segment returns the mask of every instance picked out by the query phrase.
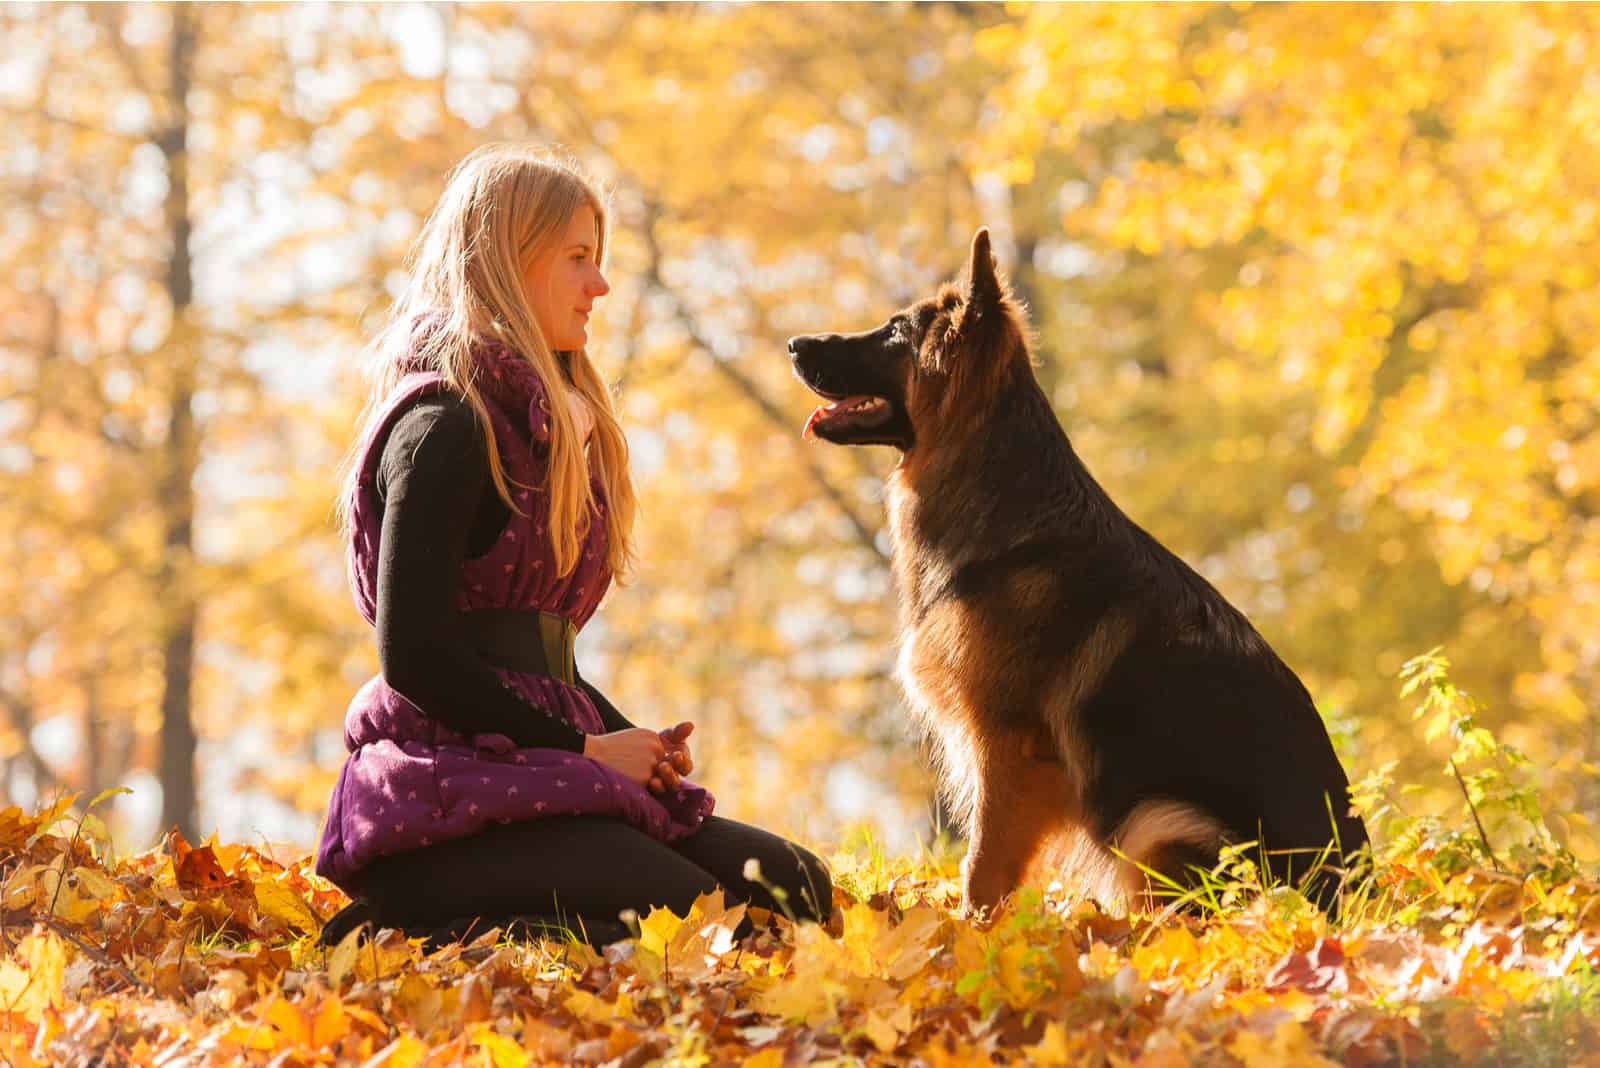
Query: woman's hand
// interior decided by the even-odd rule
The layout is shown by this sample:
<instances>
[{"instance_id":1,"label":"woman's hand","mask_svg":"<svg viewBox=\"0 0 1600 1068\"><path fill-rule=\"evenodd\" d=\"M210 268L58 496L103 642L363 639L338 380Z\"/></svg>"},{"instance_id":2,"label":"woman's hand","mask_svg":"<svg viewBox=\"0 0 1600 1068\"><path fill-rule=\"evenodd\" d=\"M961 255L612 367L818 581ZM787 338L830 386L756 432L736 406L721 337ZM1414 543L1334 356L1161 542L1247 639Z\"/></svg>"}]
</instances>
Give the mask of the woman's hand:
<instances>
[{"instance_id":1,"label":"woman's hand","mask_svg":"<svg viewBox=\"0 0 1600 1068\"><path fill-rule=\"evenodd\" d=\"M587 736L582 754L610 767L629 779L641 785L649 785L658 773L658 767L668 760L667 746L662 735L646 728L634 728L626 730Z\"/></svg>"},{"instance_id":2,"label":"woman's hand","mask_svg":"<svg viewBox=\"0 0 1600 1068\"><path fill-rule=\"evenodd\" d=\"M677 789L681 776L687 775L693 768L693 761L686 740L695 728L692 722L684 721L674 727L662 730L659 735L664 747L665 757L658 762L648 785L651 791L659 795Z\"/></svg>"}]
</instances>

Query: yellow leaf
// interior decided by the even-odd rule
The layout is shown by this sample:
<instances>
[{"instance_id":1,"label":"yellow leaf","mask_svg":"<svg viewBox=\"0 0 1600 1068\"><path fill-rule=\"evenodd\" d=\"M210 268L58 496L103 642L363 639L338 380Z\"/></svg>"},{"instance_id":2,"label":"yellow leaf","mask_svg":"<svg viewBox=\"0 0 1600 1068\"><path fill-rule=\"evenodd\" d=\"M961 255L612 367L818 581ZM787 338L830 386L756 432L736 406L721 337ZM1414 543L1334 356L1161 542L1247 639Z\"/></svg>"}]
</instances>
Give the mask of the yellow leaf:
<instances>
[{"instance_id":1,"label":"yellow leaf","mask_svg":"<svg viewBox=\"0 0 1600 1068\"><path fill-rule=\"evenodd\" d=\"M39 876L50 869L46 865L20 866L5 882L0 892L0 909L11 910L26 908L34 904L38 895Z\"/></svg>"},{"instance_id":2,"label":"yellow leaf","mask_svg":"<svg viewBox=\"0 0 1600 1068\"><path fill-rule=\"evenodd\" d=\"M640 923L639 948L663 958L674 936L684 921L669 909L656 907Z\"/></svg>"},{"instance_id":3,"label":"yellow leaf","mask_svg":"<svg viewBox=\"0 0 1600 1068\"><path fill-rule=\"evenodd\" d=\"M1190 1058L1178 1047L1171 1045L1148 1049L1133 1063L1133 1068L1188 1068L1191 1063Z\"/></svg>"},{"instance_id":4,"label":"yellow leaf","mask_svg":"<svg viewBox=\"0 0 1600 1068\"><path fill-rule=\"evenodd\" d=\"M1244 1063L1245 1068L1340 1068L1337 1064L1316 1053L1307 1034L1298 1022L1285 1021L1280 1023L1270 1040L1252 1031L1241 1031L1228 1045L1228 1051Z\"/></svg>"},{"instance_id":5,"label":"yellow leaf","mask_svg":"<svg viewBox=\"0 0 1600 1068\"><path fill-rule=\"evenodd\" d=\"M955 960L955 971L958 977L974 971L984 970L986 966L986 959L983 934L968 923L956 924L952 948Z\"/></svg>"},{"instance_id":6,"label":"yellow leaf","mask_svg":"<svg viewBox=\"0 0 1600 1068\"><path fill-rule=\"evenodd\" d=\"M776 1046L769 1046L744 1059L742 1063L742 1068L782 1068L785 1059L783 1050Z\"/></svg>"},{"instance_id":7,"label":"yellow leaf","mask_svg":"<svg viewBox=\"0 0 1600 1068\"><path fill-rule=\"evenodd\" d=\"M914 1028L915 1016L911 1004L903 1001L896 1004L894 989L884 984L864 988L862 1000L866 1001L876 995L877 1004L868 1010L860 1030L882 1053L889 1054L900 1045L905 1035Z\"/></svg>"},{"instance_id":8,"label":"yellow leaf","mask_svg":"<svg viewBox=\"0 0 1600 1068\"><path fill-rule=\"evenodd\" d=\"M788 976L754 999L759 1011L812 1026L820 1026L834 1019L836 1005L850 996L849 980L852 974L846 950L817 925L804 925L795 929L793 934L795 945Z\"/></svg>"},{"instance_id":9,"label":"yellow leaf","mask_svg":"<svg viewBox=\"0 0 1600 1068\"><path fill-rule=\"evenodd\" d=\"M86 894L103 900L108 904L119 894L120 884L99 870L80 866L74 869L80 886Z\"/></svg>"},{"instance_id":10,"label":"yellow leaf","mask_svg":"<svg viewBox=\"0 0 1600 1068\"><path fill-rule=\"evenodd\" d=\"M225 1041L248 1049L265 1051L274 1049L278 1046L279 1040L271 1028L239 1020L234 1023L225 1035Z\"/></svg>"},{"instance_id":11,"label":"yellow leaf","mask_svg":"<svg viewBox=\"0 0 1600 1068\"><path fill-rule=\"evenodd\" d=\"M358 1005L350 1004L344 1004L344 1011L349 1018L380 1034L388 1034L390 1027L388 1022L371 1010Z\"/></svg>"},{"instance_id":12,"label":"yellow leaf","mask_svg":"<svg viewBox=\"0 0 1600 1068\"><path fill-rule=\"evenodd\" d=\"M417 959L417 949L396 931L390 930L379 937L369 940L355 956L355 972L358 979L369 982L393 974Z\"/></svg>"},{"instance_id":13,"label":"yellow leaf","mask_svg":"<svg viewBox=\"0 0 1600 1068\"><path fill-rule=\"evenodd\" d=\"M63 885L59 872L53 869L40 874L40 895L44 903L51 906L53 915L73 925L83 925L102 910L103 906L112 903L109 899L104 900L85 891L78 877L78 868L69 874Z\"/></svg>"},{"instance_id":14,"label":"yellow leaf","mask_svg":"<svg viewBox=\"0 0 1600 1068\"><path fill-rule=\"evenodd\" d=\"M265 1019L281 1033L286 1041L295 1045L304 1045L310 1040L310 1029L304 1016L298 1007L281 997L275 997L265 1012Z\"/></svg>"},{"instance_id":15,"label":"yellow leaf","mask_svg":"<svg viewBox=\"0 0 1600 1068\"><path fill-rule=\"evenodd\" d=\"M433 1031L443 1007L443 998L439 990L425 978L413 972L404 976L394 997L396 1006L413 1029L420 1035L427 1036Z\"/></svg>"},{"instance_id":16,"label":"yellow leaf","mask_svg":"<svg viewBox=\"0 0 1600 1068\"><path fill-rule=\"evenodd\" d=\"M1030 990L1030 981L1033 977L1025 966L1028 955L1031 947L1024 941L1019 940L1006 943L1000 948L996 959L999 983L1014 1007L1024 1007L1042 995L1042 984L1034 983L1034 989Z\"/></svg>"},{"instance_id":17,"label":"yellow leaf","mask_svg":"<svg viewBox=\"0 0 1600 1068\"><path fill-rule=\"evenodd\" d=\"M48 931L41 935L31 934L25 936L8 959L0 960L0 1012L18 1013L26 1020L37 1023L46 1009L53 1005L58 1008L65 1002L63 992L66 951L64 942L53 933ZM13 960L22 960L21 968Z\"/></svg>"},{"instance_id":18,"label":"yellow leaf","mask_svg":"<svg viewBox=\"0 0 1600 1068\"><path fill-rule=\"evenodd\" d=\"M325 1049L338 1043L350 1031L350 1022L337 995L328 995L323 998L311 1023L311 1045L317 1049Z\"/></svg>"},{"instance_id":19,"label":"yellow leaf","mask_svg":"<svg viewBox=\"0 0 1600 1068\"><path fill-rule=\"evenodd\" d=\"M485 1022L477 1025L472 1029L471 1041L478 1049L487 1054L496 1068L524 1068L529 1062L531 1058L515 1041L495 1031L492 1025Z\"/></svg>"},{"instance_id":20,"label":"yellow leaf","mask_svg":"<svg viewBox=\"0 0 1600 1068\"><path fill-rule=\"evenodd\" d=\"M669 972L673 979L699 979L710 973L717 965L719 959L734 948L734 931L745 916L745 905L726 908L723 892L719 889L709 894L702 894L692 905L686 918L681 919L666 909L655 909L641 924L641 934L634 960L640 972L647 980L656 981Z\"/></svg>"},{"instance_id":21,"label":"yellow leaf","mask_svg":"<svg viewBox=\"0 0 1600 1068\"><path fill-rule=\"evenodd\" d=\"M1163 928L1160 937L1132 953L1131 962L1144 978L1166 977L1178 974L1199 962L1199 948L1195 939L1186 927L1172 926Z\"/></svg>"},{"instance_id":22,"label":"yellow leaf","mask_svg":"<svg viewBox=\"0 0 1600 1068\"><path fill-rule=\"evenodd\" d=\"M605 1023L613 1022L617 1015L613 1006L592 993L576 988L568 996L564 1004L565 1008L576 1017L594 1022Z\"/></svg>"},{"instance_id":23,"label":"yellow leaf","mask_svg":"<svg viewBox=\"0 0 1600 1068\"><path fill-rule=\"evenodd\" d=\"M944 920L936 910L924 905L919 905L906 912L899 924L880 935L872 948L872 955L879 968L879 974L884 978L903 983L924 966L938 949L927 944L938 932Z\"/></svg>"},{"instance_id":24,"label":"yellow leaf","mask_svg":"<svg viewBox=\"0 0 1600 1068\"><path fill-rule=\"evenodd\" d=\"M25 844L25 848L29 848L58 821L68 814L79 794L73 793L62 797L49 807L39 812L33 818L35 824L31 834Z\"/></svg>"},{"instance_id":25,"label":"yellow leaf","mask_svg":"<svg viewBox=\"0 0 1600 1068\"><path fill-rule=\"evenodd\" d=\"M31 1057L29 1036L20 1029L0 1031L0 1062L11 1068L42 1068L43 1063ZM4 815L0 815L1 822Z\"/></svg>"},{"instance_id":26,"label":"yellow leaf","mask_svg":"<svg viewBox=\"0 0 1600 1068\"><path fill-rule=\"evenodd\" d=\"M893 1052L900 1042L900 1034L889 1020L880 1013L874 1011L868 1013L861 1027L861 1031L881 1053L888 1054Z\"/></svg>"},{"instance_id":27,"label":"yellow leaf","mask_svg":"<svg viewBox=\"0 0 1600 1068\"><path fill-rule=\"evenodd\" d=\"M428 1055L428 1046L414 1037L407 1035L401 1035L373 1056L367 1063L380 1064L385 1068L414 1068L425 1061Z\"/></svg>"},{"instance_id":28,"label":"yellow leaf","mask_svg":"<svg viewBox=\"0 0 1600 1068\"><path fill-rule=\"evenodd\" d=\"M1076 1059L1068 1044L1066 1028L1058 1022L1052 1021L1046 1024L1044 1033L1037 1044L1026 1049L1026 1063L1050 1068L1076 1063Z\"/></svg>"},{"instance_id":29,"label":"yellow leaf","mask_svg":"<svg viewBox=\"0 0 1600 1068\"><path fill-rule=\"evenodd\" d=\"M328 971L330 988L337 991L340 987L344 978L349 974L354 966L360 949L363 932L360 928L350 930L328 956Z\"/></svg>"},{"instance_id":30,"label":"yellow leaf","mask_svg":"<svg viewBox=\"0 0 1600 1068\"><path fill-rule=\"evenodd\" d=\"M262 880L254 883L254 894L257 907L262 914L273 917L288 926L310 934L319 932L322 925L317 916L299 895L283 883L271 880Z\"/></svg>"}]
</instances>

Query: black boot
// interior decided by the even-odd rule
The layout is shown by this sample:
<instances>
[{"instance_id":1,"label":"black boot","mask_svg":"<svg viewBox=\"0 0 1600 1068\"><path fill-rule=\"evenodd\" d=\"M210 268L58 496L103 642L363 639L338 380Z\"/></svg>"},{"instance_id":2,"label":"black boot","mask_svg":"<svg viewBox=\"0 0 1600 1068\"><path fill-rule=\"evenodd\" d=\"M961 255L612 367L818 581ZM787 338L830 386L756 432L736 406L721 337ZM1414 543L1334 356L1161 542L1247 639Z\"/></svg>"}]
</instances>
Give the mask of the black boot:
<instances>
[{"instance_id":1,"label":"black boot","mask_svg":"<svg viewBox=\"0 0 1600 1068\"><path fill-rule=\"evenodd\" d=\"M364 898L358 897L328 920L323 927L318 940L322 946L336 946L347 936L350 931L363 924L369 924L373 922L370 903Z\"/></svg>"}]
</instances>

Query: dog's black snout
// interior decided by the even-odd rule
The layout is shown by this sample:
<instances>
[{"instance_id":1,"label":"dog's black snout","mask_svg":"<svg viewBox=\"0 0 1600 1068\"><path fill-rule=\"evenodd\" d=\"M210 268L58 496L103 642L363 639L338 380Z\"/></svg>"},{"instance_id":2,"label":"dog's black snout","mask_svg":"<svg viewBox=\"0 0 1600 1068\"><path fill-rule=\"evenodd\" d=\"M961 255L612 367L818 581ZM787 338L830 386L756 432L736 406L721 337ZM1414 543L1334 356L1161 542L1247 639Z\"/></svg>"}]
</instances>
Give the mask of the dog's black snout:
<instances>
[{"instance_id":1,"label":"dog's black snout","mask_svg":"<svg viewBox=\"0 0 1600 1068\"><path fill-rule=\"evenodd\" d=\"M835 334L819 334L815 335L800 335L789 338L787 347L789 355L793 358L801 358L825 346L830 342L838 339L839 335Z\"/></svg>"}]
</instances>

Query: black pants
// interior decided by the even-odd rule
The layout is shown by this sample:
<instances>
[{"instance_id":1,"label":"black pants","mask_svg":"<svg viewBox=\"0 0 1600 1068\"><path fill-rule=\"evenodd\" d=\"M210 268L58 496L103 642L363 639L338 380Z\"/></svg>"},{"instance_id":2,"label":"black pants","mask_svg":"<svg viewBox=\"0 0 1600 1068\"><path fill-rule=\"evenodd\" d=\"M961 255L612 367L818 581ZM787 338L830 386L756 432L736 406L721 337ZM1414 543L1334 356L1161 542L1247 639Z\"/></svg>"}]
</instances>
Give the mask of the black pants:
<instances>
[{"instance_id":1,"label":"black pants","mask_svg":"<svg viewBox=\"0 0 1600 1068\"><path fill-rule=\"evenodd\" d=\"M531 927L560 923L598 943L626 936L618 915L629 909L644 917L654 906L664 906L683 916L698 895L722 887L730 903L743 902L797 919L826 922L831 904L831 880L823 863L810 852L770 832L712 815L693 836L665 844L619 820L594 816L562 816L489 827L472 836L376 860L362 871L361 893L375 925L400 928L410 934L427 933L436 944L474 929L511 925L518 918ZM757 881L744 877L748 860L759 863ZM324 931L324 938L335 942L341 932Z\"/></svg>"}]
</instances>

